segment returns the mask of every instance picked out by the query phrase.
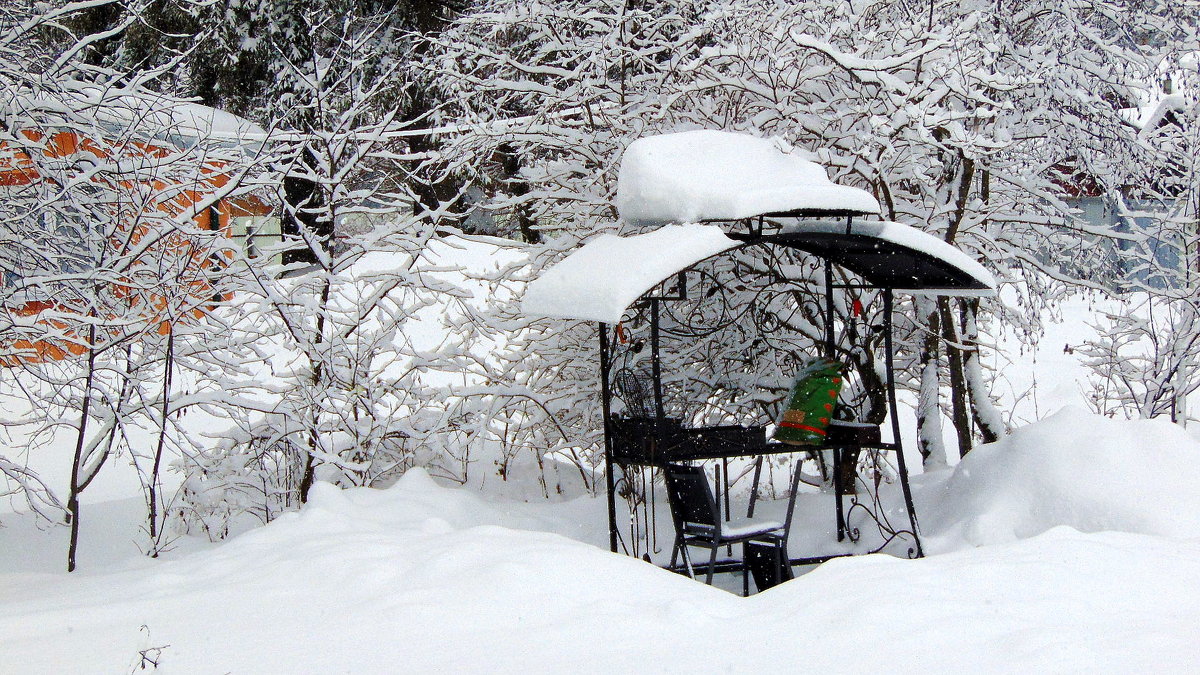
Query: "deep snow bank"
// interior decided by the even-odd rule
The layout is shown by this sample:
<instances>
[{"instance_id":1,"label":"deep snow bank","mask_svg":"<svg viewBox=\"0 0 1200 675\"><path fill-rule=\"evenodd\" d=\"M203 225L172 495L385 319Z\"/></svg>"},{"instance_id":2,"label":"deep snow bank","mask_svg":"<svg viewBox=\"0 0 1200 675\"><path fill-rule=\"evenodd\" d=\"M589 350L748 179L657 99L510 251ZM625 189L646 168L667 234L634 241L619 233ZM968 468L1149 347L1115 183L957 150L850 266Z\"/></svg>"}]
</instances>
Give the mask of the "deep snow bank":
<instances>
[{"instance_id":1,"label":"deep snow bank","mask_svg":"<svg viewBox=\"0 0 1200 675\"><path fill-rule=\"evenodd\" d=\"M115 573L0 575L0 673L139 672L144 649L171 673L620 672L752 672L797 663L803 670L837 672L1023 671L1184 669L1193 663L1195 625L1200 625L1200 590L1179 580L1200 576L1200 543L1120 533L1083 534L1060 528L1033 539L917 560L872 556L836 560L799 579L745 600L626 557L548 533L512 529L547 526L531 505L484 500L468 490L440 488L416 470L387 490L316 488L309 506L217 548L144 568ZM564 522L582 514L566 515L572 503L550 505Z\"/></svg>"},{"instance_id":2,"label":"deep snow bank","mask_svg":"<svg viewBox=\"0 0 1200 675\"><path fill-rule=\"evenodd\" d=\"M1089 413L1080 408L1068 407L1042 420L1018 429L999 442L976 448L959 464L936 496L929 500L922 522L941 548L998 543L1031 537L1057 526L1067 526L1083 532L1116 531L1179 537L1200 537L1200 445L1184 429L1165 420L1115 420Z\"/></svg>"}]
</instances>

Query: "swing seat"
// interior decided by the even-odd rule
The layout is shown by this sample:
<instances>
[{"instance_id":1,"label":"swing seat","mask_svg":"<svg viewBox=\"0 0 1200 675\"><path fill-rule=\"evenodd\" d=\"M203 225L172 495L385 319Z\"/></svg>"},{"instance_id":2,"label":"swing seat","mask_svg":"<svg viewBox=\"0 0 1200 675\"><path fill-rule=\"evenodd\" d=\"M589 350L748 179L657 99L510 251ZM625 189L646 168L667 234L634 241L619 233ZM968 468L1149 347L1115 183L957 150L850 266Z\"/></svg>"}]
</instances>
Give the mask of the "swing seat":
<instances>
[{"instance_id":1,"label":"swing seat","mask_svg":"<svg viewBox=\"0 0 1200 675\"><path fill-rule=\"evenodd\" d=\"M625 463L641 463L655 465L668 461L668 458L677 454L677 449L688 442L681 420L673 418L634 417L630 418L613 415L608 421L614 461Z\"/></svg>"},{"instance_id":2,"label":"swing seat","mask_svg":"<svg viewBox=\"0 0 1200 675\"><path fill-rule=\"evenodd\" d=\"M746 426L733 425L699 428L685 428L680 419L626 418L614 415L608 421L614 461L659 466L671 462L710 459L749 455L766 445L766 428L762 426Z\"/></svg>"},{"instance_id":3,"label":"swing seat","mask_svg":"<svg viewBox=\"0 0 1200 675\"><path fill-rule=\"evenodd\" d=\"M868 447L878 445L882 439L879 425L866 423L840 420L832 420L828 429L827 443L832 446L845 447Z\"/></svg>"}]
</instances>

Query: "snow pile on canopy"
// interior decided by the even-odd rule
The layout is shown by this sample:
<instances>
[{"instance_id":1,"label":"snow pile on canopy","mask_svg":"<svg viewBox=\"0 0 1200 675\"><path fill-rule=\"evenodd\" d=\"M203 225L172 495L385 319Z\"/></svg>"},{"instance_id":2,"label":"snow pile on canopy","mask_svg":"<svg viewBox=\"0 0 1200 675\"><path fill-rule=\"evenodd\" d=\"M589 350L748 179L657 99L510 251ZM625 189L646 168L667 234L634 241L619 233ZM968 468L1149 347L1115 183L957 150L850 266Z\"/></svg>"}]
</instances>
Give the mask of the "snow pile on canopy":
<instances>
[{"instance_id":1,"label":"snow pile on canopy","mask_svg":"<svg viewBox=\"0 0 1200 675\"><path fill-rule=\"evenodd\" d=\"M711 130L698 130L643 138L629 144L622 159L616 202L622 219L638 224L686 223L713 220L735 220L759 215L800 210L845 211L876 214L880 212L879 203L868 193L860 189L836 185L830 181L823 167L782 148L779 141L741 134Z\"/></svg>"},{"instance_id":2,"label":"snow pile on canopy","mask_svg":"<svg viewBox=\"0 0 1200 675\"><path fill-rule=\"evenodd\" d=\"M1190 437L1184 429L1165 420L1115 420L1089 413L1080 408L1068 407L1049 417L1017 430L998 442L976 448L958 465L922 524L942 539L985 545L1031 537L1059 525L1086 532L1113 531L1181 537L1200 537L1200 443Z\"/></svg>"},{"instance_id":3,"label":"snow pile on canopy","mask_svg":"<svg viewBox=\"0 0 1200 675\"><path fill-rule=\"evenodd\" d=\"M0 655L23 672L141 672L143 652L168 672L373 672L399 668L413 672L755 672L797 662L814 671L932 670L1057 671L1062 669L1136 671L1190 666L1194 661L1194 627L1200 623L1200 588L1180 581L1200 577L1200 543L1117 533L1083 535L1061 528L1032 540L914 560L875 556L834 560L811 573L746 600L644 563L549 533L514 530L555 526L532 515L536 504L490 503L467 490L439 488L425 473L414 469L389 490L344 490L318 483L304 509L208 551L169 561L142 560L136 568L104 573L0 574ZM603 519L603 499L564 503L557 526Z\"/></svg>"},{"instance_id":4,"label":"snow pile on canopy","mask_svg":"<svg viewBox=\"0 0 1200 675\"><path fill-rule=\"evenodd\" d=\"M522 308L525 313L536 316L577 319L617 323L626 309L643 294L665 279L697 262L738 245L717 227L693 224L667 226L642 234L626 237L604 234L592 239L529 284L523 297Z\"/></svg>"}]
</instances>

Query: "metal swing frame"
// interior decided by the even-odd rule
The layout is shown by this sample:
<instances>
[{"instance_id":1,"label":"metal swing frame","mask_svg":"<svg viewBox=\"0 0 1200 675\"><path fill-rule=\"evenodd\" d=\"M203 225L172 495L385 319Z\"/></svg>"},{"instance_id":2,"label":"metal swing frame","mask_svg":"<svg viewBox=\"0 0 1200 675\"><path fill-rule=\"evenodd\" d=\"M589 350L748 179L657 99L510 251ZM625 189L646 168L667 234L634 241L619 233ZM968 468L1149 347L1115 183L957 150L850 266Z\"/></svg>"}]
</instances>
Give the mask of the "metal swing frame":
<instances>
[{"instance_id":1,"label":"metal swing frame","mask_svg":"<svg viewBox=\"0 0 1200 675\"><path fill-rule=\"evenodd\" d=\"M825 445L796 446L767 441L762 427L732 427L682 428L664 414L661 354L662 343L661 317L663 304L687 299L686 269L677 273L677 284L665 293L650 291L636 303L649 316L650 372L653 400L653 418L628 420L613 416L613 358L620 327L599 321L598 325L610 550L619 551L616 468L646 467L661 471L667 464L757 456L748 516L753 515L763 456L827 450L832 451L837 466L863 451L896 452L897 476L903 496L907 526L893 526L878 503L878 482L866 503L844 485L841 471L834 471L837 539L858 541L860 531L849 524L848 515L860 511L873 521L885 541L873 553L902 537L912 540L906 554L910 557L924 556L901 439L896 397L893 332L894 290L948 289L970 292L990 290L986 285L919 251L892 247L854 231L852 212L769 214L745 221L746 231L727 235L744 246L784 246L821 258L824 268L824 352L829 358L835 355L835 291L862 289L879 291L883 301L882 322L887 414L892 440L883 443L877 426L832 432ZM806 217L831 215L845 216L845 231L800 232L765 232L765 216ZM745 562L715 560L715 555L706 572L745 569ZM835 264L864 279L864 283L834 283ZM817 564L843 554L790 558L790 565ZM728 489L725 485L725 513L729 514ZM789 502L789 522L794 502ZM848 510L844 497L851 496Z\"/></svg>"}]
</instances>

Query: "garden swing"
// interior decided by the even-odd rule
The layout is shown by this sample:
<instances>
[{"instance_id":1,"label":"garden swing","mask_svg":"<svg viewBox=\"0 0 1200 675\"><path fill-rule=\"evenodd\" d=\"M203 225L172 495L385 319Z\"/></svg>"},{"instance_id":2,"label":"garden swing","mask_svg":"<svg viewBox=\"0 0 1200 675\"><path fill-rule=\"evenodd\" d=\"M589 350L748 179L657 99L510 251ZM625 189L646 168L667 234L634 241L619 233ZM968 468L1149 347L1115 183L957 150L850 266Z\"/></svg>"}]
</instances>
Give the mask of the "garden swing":
<instances>
[{"instance_id":1,"label":"garden swing","mask_svg":"<svg viewBox=\"0 0 1200 675\"><path fill-rule=\"evenodd\" d=\"M830 183L823 168L764 139L717 131L696 131L645 138L628 146L621 165L617 203L624 222L644 232L625 236L602 233L531 281L522 304L529 315L598 322L610 548L638 555L645 548L621 541L616 505L619 491L653 500L656 473L662 474L676 535L667 567L690 575L747 569L756 560L775 559L777 567L754 570L758 588L790 577L791 565L815 564L853 551L794 556L786 549L801 469L794 462L784 522L753 519L765 457L827 458L833 484L837 540L858 540L859 530L848 521L849 513L861 512L882 534L882 543L862 552L879 551L901 540L910 558L924 554L902 446L896 399L893 334L894 295L993 295L996 282L980 264L945 242L906 225L867 218L881 211L869 192ZM805 357L820 357L827 366L844 358L858 359L857 394L876 403L868 419L836 419L832 405L815 428L779 413L788 375L806 364ZM889 516L879 498L880 473L861 497L853 488L859 455L881 460L885 453L895 457L894 480L903 497L903 516ZM753 476L746 519L731 515L730 471ZM783 441L789 420L816 431L803 446ZM695 468L703 462L715 462L717 493L709 495L706 473ZM874 353L856 342L873 342L882 353L882 380L875 383ZM717 560L717 550L744 544L742 560ZM686 549L697 545L710 551L706 565L694 565ZM646 537L654 537L652 504L641 501ZM880 421L885 415L891 438L884 441Z\"/></svg>"}]
</instances>

